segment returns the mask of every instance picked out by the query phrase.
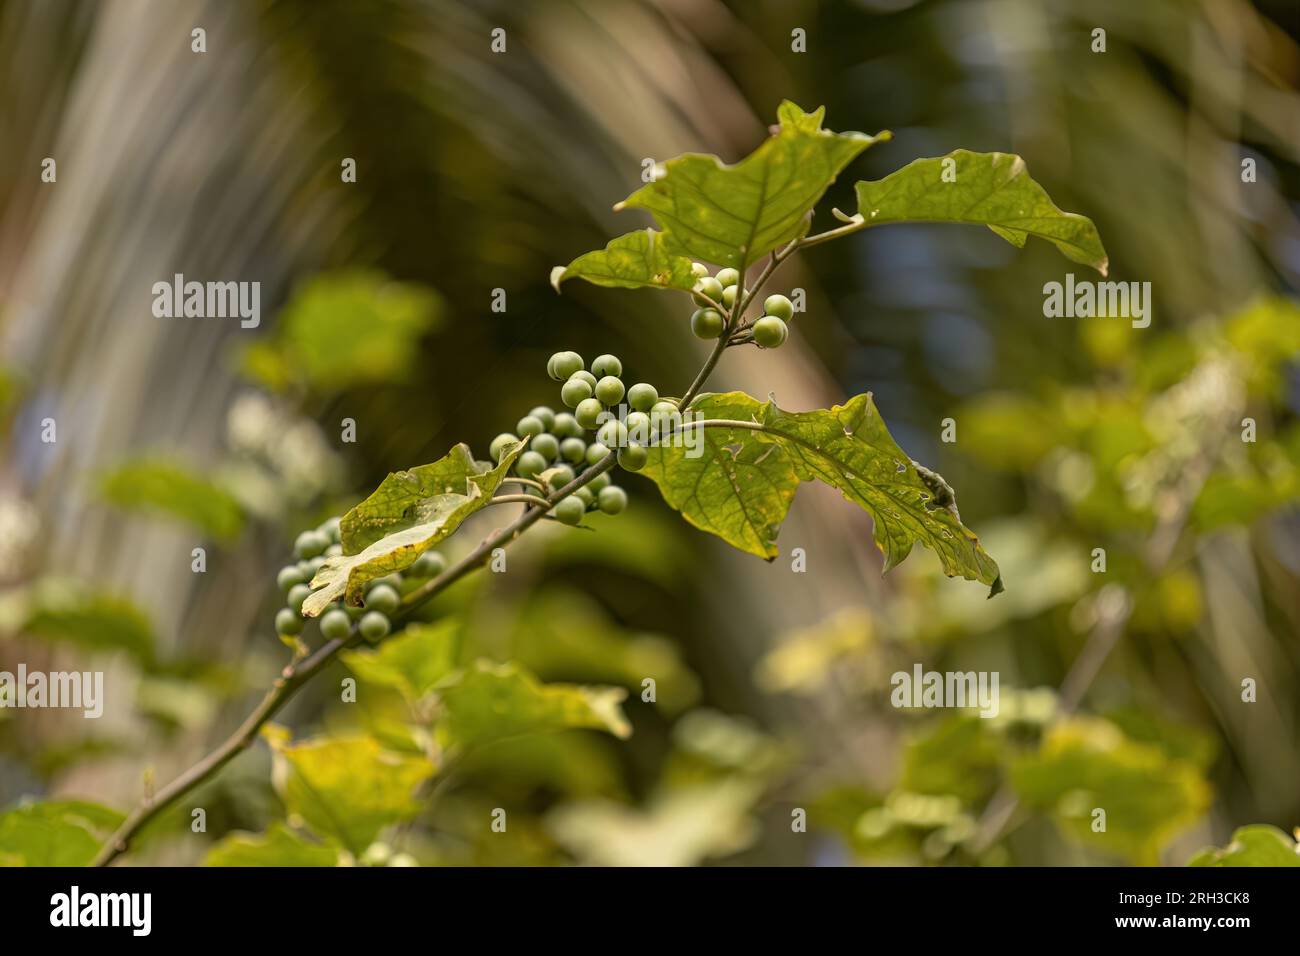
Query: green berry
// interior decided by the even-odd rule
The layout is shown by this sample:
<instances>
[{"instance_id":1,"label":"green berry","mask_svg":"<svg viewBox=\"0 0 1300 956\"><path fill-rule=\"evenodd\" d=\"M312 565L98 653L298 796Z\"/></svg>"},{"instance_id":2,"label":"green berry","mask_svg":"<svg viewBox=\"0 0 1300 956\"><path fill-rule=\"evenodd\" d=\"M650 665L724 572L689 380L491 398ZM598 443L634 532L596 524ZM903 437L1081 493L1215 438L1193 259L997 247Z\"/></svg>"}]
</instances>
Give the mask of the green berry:
<instances>
[{"instance_id":1,"label":"green berry","mask_svg":"<svg viewBox=\"0 0 1300 956\"><path fill-rule=\"evenodd\" d=\"M303 575L304 583L309 583L324 564L326 560L322 557L317 557L299 562L298 567Z\"/></svg>"},{"instance_id":2,"label":"green berry","mask_svg":"<svg viewBox=\"0 0 1300 956\"><path fill-rule=\"evenodd\" d=\"M754 340L761 348L777 348L785 342L788 335L788 328L783 320L773 315L765 315L756 321L752 329Z\"/></svg>"},{"instance_id":3,"label":"green berry","mask_svg":"<svg viewBox=\"0 0 1300 956\"><path fill-rule=\"evenodd\" d=\"M708 276L708 270L706 266L699 262L693 262L691 267L693 273L696 277L703 278Z\"/></svg>"},{"instance_id":4,"label":"green berry","mask_svg":"<svg viewBox=\"0 0 1300 956\"><path fill-rule=\"evenodd\" d=\"M593 387L581 378L573 377L562 386L561 393L562 400L567 407L574 408L583 401L591 397L593 393Z\"/></svg>"},{"instance_id":5,"label":"green berry","mask_svg":"<svg viewBox=\"0 0 1300 956\"><path fill-rule=\"evenodd\" d=\"M585 366L583 359L576 352L567 351L555 353L548 362L548 372L552 378L558 381L565 381L578 371L582 370Z\"/></svg>"},{"instance_id":6,"label":"green berry","mask_svg":"<svg viewBox=\"0 0 1300 956\"><path fill-rule=\"evenodd\" d=\"M555 414L553 410L546 406L537 406L530 410L529 415L537 418L541 420L546 430L551 430L554 424Z\"/></svg>"},{"instance_id":7,"label":"green berry","mask_svg":"<svg viewBox=\"0 0 1300 956\"><path fill-rule=\"evenodd\" d=\"M569 495L559 501L554 507L553 512L555 517L561 522L568 525L576 525L581 522L586 512L586 505L581 499L573 495Z\"/></svg>"},{"instance_id":8,"label":"green berry","mask_svg":"<svg viewBox=\"0 0 1300 956\"><path fill-rule=\"evenodd\" d=\"M299 634L303 629L304 623L301 617L292 608L286 607L278 611L275 617L275 627L277 634L290 636Z\"/></svg>"},{"instance_id":9,"label":"green berry","mask_svg":"<svg viewBox=\"0 0 1300 956\"><path fill-rule=\"evenodd\" d=\"M600 417L604 411L604 407L598 398L589 398L580 403L575 409L575 419L583 429L593 429L598 426Z\"/></svg>"},{"instance_id":10,"label":"green berry","mask_svg":"<svg viewBox=\"0 0 1300 956\"><path fill-rule=\"evenodd\" d=\"M710 301L715 302L720 301L724 290L722 284L714 277L704 277L695 285L693 297L698 305L705 307L710 305Z\"/></svg>"},{"instance_id":11,"label":"green berry","mask_svg":"<svg viewBox=\"0 0 1300 956\"><path fill-rule=\"evenodd\" d=\"M584 381L594 390L598 380L590 371L580 370L570 377L570 380L575 378Z\"/></svg>"},{"instance_id":12,"label":"green berry","mask_svg":"<svg viewBox=\"0 0 1300 956\"><path fill-rule=\"evenodd\" d=\"M292 586L289 591L286 598L286 602L289 608L296 613L301 614L301 608L304 601L312 592L311 586L305 584L300 584Z\"/></svg>"},{"instance_id":13,"label":"green berry","mask_svg":"<svg viewBox=\"0 0 1300 956\"><path fill-rule=\"evenodd\" d=\"M345 640L351 632L351 619L345 610L334 608L325 613L320 620L320 628L322 635L328 640Z\"/></svg>"},{"instance_id":14,"label":"green berry","mask_svg":"<svg viewBox=\"0 0 1300 956\"><path fill-rule=\"evenodd\" d=\"M582 434L582 429L572 414L563 412L556 415L552 433L561 438L580 438Z\"/></svg>"},{"instance_id":15,"label":"green berry","mask_svg":"<svg viewBox=\"0 0 1300 956\"><path fill-rule=\"evenodd\" d=\"M595 503L595 494L588 485L576 490L573 495L581 500L588 509Z\"/></svg>"},{"instance_id":16,"label":"green berry","mask_svg":"<svg viewBox=\"0 0 1300 956\"><path fill-rule=\"evenodd\" d=\"M597 440L602 444L608 447L620 447L626 443L627 435L627 429L623 422L614 419L605 422L597 432Z\"/></svg>"},{"instance_id":17,"label":"green berry","mask_svg":"<svg viewBox=\"0 0 1300 956\"><path fill-rule=\"evenodd\" d=\"M559 453L559 442L553 435L544 433L533 438L529 445L530 450L537 452L549 461L553 461Z\"/></svg>"},{"instance_id":18,"label":"green berry","mask_svg":"<svg viewBox=\"0 0 1300 956\"><path fill-rule=\"evenodd\" d=\"M523 453L516 461L515 470L520 477L531 478L547 468L548 462L539 452L529 450Z\"/></svg>"},{"instance_id":19,"label":"green berry","mask_svg":"<svg viewBox=\"0 0 1300 956\"><path fill-rule=\"evenodd\" d=\"M341 519L337 515L328 519L320 525L317 529L320 533L325 534L331 543L338 543L341 539Z\"/></svg>"},{"instance_id":20,"label":"green berry","mask_svg":"<svg viewBox=\"0 0 1300 956\"><path fill-rule=\"evenodd\" d=\"M528 437L538 435L545 431L545 427L541 420L533 416L529 415L520 419L517 425L517 431L520 437Z\"/></svg>"},{"instance_id":21,"label":"green berry","mask_svg":"<svg viewBox=\"0 0 1300 956\"><path fill-rule=\"evenodd\" d=\"M277 587L282 591L286 592L295 585L305 583L305 576L297 565L289 565L280 569L277 575Z\"/></svg>"},{"instance_id":22,"label":"green berry","mask_svg":"<svg viewBox=\"0 0 1300 956\"><path fill-rule=\"evenodd\" d=\"M581 438L570 437L564 439L560 444L560 456L567 461L576 464L584 461L586 453L587 445Z\"/></svg>"},{"instance_id":23,"label":"green berry","mask_svg":"<svg viewBox=\"0 0 1300 956\"><path fill-rule=\"evenodd\" d=\"M303 559L313 558L321 554L331 543L327 536L316 530L303 531L297 536L294 546L294 553L296 557Z\"/></svg>"},{"instance_id":24,"label":"green berry","mask_svg":"<svg viewBox=\"0 0 1300 956\"><path fill-rule=\"evenodd\" d=\"M764 313L778 318L787 322L791 320L793 315L793 304L786 296L779 294L774 294L767 297L764 302Z\"/></svg>"},{"instance_id":25,"label":"green berry","mask_svg":"<svg viewBox=\"0 0 1300 956\"><path fill-rule=\"evenodd\" d=\"M376 641L386 636L391 631L391 625L387 616L380 612L371 610L364 613L359 622L359 630L364 639L371 641Z\"/></svg>"},{"instance_id":26,"label":"green berry","mask_svg":"<svg viewBox=\"0 0 1300 956\"><path fill-rule=\"evenodd\" d=\"M386 614L390 614L400 605L400 595L397 590L386 584L373 588L365 595L364 608Z\"/></svg>"},{"instance_id":27,"label":"green berry","mask_svg":"<svg viewBox=\"0 0 1300 956\"><path fill-rule=\"evenodd\" d=\"M553 489L557 489L562 488L570 482L574 480L575 474L573 469L566 465L558 465L552 469L549 478L549 483Z\"/></svg>"},{"instance_id":28,"label":"green berry","mask_svg":"<svg viewBox=\"0 0 1300 956\"><path fill-rule=\"evenodd\" d=\"M636 444L628 444L618 450L618 464L627 471L637 472L644 468L648 459L648 452L643 446Z\"/></svg>"},{"instance_id":29,"label":"green berry","mask_svg":"<svg viewBox=\"0 0 1300 956\"><path fill-rule=\"evenodd\" d=\"M610 485L600 490L597 499L597 506L604 514L615 515L625 510L628 502L626 493L621 487Z\"/></svg>"},{"instance_id":30,"label":"green berry","mask_svg":"<svg viewBox=\"0 0 1300 956\"><path fill-rule=\"evenodd\" d=\"M508 433L501 433L492 440L489 447L489 452L490 456L494 462L499 463L504 452L506 446L518 441L519 439L514 434Z\"/></svg>"},{"instance_id":31,"label":"green berry","mask_svg":"<svg viewBox=\"0 0 1300 956\"><path fill-rule=\"evenodd\" d=\"M738 270L734 268L729 267L719 270L715 277L724 289L736 286L739 281L740 275Z\"/></svg>"},{"instance_id":32,"label":"green berry","mask_svg":"<svg viewBox=\"0 0 1300 956\"><path fill-rule=\"evenodd\" d=\"M722 333L724 326L724 320L722 316L715 308L701 308L692 315L691 322L692 331L699 339L717 339Z\"/></svg>"},{"instance_id":33,"label":"green berry","mask_svg":"<svg viewBox=\"0 0 1300 956\"><path fill-rule=\"evenodd\" d=\"M632 412L625 417L624 423L632 439L640 443L647 443L652 435L651 418L644 412Z\"/></svg>"},{"instance_id":34,"label":"green berry","mask_svg":"<svg viewBox=\"0 0 1300 956\"><path fill-rule=\"evenodd\" d=\"M609 448L605 445L597 441L588 446L586 454L586 462L590 465L595 465L606 457L609 452Z\"/></svg>"},{"instance_id":35,"label":"green berry","mask_svg":"<svg viewBox=\"0 0 1300 956\"><path fill-rule=\"evenodd\" d=\"M592 479L585 487L590 489L594 493L598 493L604 488L610 484L611 480L608 473L602 473Z\"/></svg>"},{"instance_id":36,"label":"green berry","mask_svg":"<svg viewBox=\"0 0 1300 956\"><path fill-rule=\"evenodd\" d=\"M445 560L439 552L431 550L423 553L407 570L408 575L420 578L432 578L442 573L446 565Z\"/></svg>"},{"instance_id":37,"label":"green berry","mask_svg":"<svg viewBox=\"0 0 1300 956\"><path fill-rule=\"evenodd\" d=\"M647 383L636 383L627 390L627 401L635 411L646 412L650 410L658 400L658 393L655 387Z\"/></svg>"},{"instance_id":38,"label":"green berry","mask_svg":"<svg viewBox=\"0 0 1300 956\"><path fill-rule=\"evenodd\" d=\"M625 393L625 387L620 379L611 375L607 375L599 380L595 389L595 397L606 406L613 406L618 404L622 399Z\"/></svg>"},{"instance_id":39,"label":"green berry","mask_svg":"<svg viewBox=\"0 0 1300 956\"><path fill-rule=\"evenodd\" d=\"M739 289L739 285L732 285L725 288L722 295L722 303L729 310L733 308L736 300Z\"/></svg>"},{"instance_id":40,"label":"green berry","mask_svg":"<svg viewBox=\"0 0 1300 956\"><path fill-rule=\"evenodd\" d=\"M367 592L381 586L387 586L400 592L403 580L401 573L396 572L371 580L367 586Z\"/></svg>"},{"instance_id":41,"label":"green berry","mask_svg":"<svg viewBox=\"0 0 1300 956\"><path fill-rule=\"evenodd\" d=\"M594 359L590 371L598 378L610 376L619 377L622 373L622 363L615 355L605 354Z\"/></svg>"}]
</instances>

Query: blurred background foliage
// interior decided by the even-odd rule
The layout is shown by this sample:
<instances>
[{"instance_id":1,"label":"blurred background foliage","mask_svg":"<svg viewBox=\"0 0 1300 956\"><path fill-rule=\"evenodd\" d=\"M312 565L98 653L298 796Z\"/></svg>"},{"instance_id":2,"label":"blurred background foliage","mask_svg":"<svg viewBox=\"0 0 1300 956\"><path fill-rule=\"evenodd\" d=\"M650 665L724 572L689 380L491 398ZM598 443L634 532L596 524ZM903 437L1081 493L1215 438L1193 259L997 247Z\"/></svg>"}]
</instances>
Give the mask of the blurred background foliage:
<instances>
[{"instance_id":1,"label":"blurred background foliage","mask_svg":"<svg viewBox=\"0 0 1300 956\"><path fill-rule=\"evenodd\" d=\"M343 2L0 1L0 242L0 668L106 670L105 716L0 709L0 863L85 862L125 810L226 736L282 666L271 581L297 531L353 504L392 470L436 459L458 440L478 451L534 404L556 404L544 359L558 347L622 355L629 375L680 392L704 355L672 296L547 285L548 269L630 227L609 209L638 184L641 162L696 149L734 160L757 144L780 99L826 108L829 127L895 133L851 168L826 202L853 209L849 184L958 147L1018 152L1061 207L1093 217L1111 254L1112 279L1152 282L1155 321L1137 330L1122 318L1044 319L1041 288L1068 270L1045 244L1016 250L984 231L900 225L818 248L784 267L778 282L807 289L810 304L781 353L729 352L714 382L810 409L871 389L898 442L957 488L963 516L1000 563L1008 591L992 601L920 552L882 579L867 520L823 488L803 491L782 534L783 557L766 566L691 530L634 477L632 512L589 533L544 527L510 551L510 573L469 578L427 611L445 664L511 660L543 680L627 687L628 739L584 729L485 742L436 772L415 765L430 732L431 652L337 664L296 699L267 739L151 827L136 859L160 863L338 862L450 864L1175 863L1216 863L1295 860L1288 833L1300 822L1300 376L1299 67L1294 4L1261 0L1006 0ZM264 324L154 319L150 286L173 275L261 281ZM1000 672L999 716L901 711L889 706L890 674L924 668ZM353 830L328 833L331 804L356 806L340 767L371 767L394 787L370 794ZM462 554L492 526L480 517L447 547ZM339 680L356 673L361 704L339 704ZM208 54L190 53L192 27L207 29ZM45 156L58 158L57 185L38 178ZM319 784L313 805L285 767ZM790 548L807 551L808 572L791 573ZM340 183L341 158L356 159L357 182ZM494 27L507 30L507 54L489 51ZM807 31L807 53L789 52L793 28ZM194 806L206 809L206 834L190 832ZM44 418L57 421L57 443L39 441ZM487 825L497 807L511 820L506 834ZM957 442L939 441L942 419L956 421ZM340 442L341 420L356 421L356 443Z\"/></svg>"}]
</instances>

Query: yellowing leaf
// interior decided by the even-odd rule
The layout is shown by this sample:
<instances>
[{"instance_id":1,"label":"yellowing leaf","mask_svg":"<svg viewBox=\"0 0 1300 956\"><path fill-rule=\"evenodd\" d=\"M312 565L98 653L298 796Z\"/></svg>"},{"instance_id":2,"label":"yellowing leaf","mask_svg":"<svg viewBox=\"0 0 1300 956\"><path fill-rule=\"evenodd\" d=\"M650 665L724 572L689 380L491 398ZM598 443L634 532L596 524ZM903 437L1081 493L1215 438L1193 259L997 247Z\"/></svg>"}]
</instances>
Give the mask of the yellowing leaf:
<instances>
[{"instance_id":1,"label":"yellowing leaf","mask_svg":"<svg viewBox=\"0 0 1300 956\"><path fill-rule=\"evenodd\" d=\"M1268 825L1257 824L1238 828L1233 834L1231 842L1223 848L1207 848L1200 851L1190 859L1187 865L1201 867L1300 867L1300 848L1294 840L1278 828Z\"/></svg>"},{"instance_id":2,"label":"yellowing leaf","mask_svg":"<svg viewBox=\"0 0 1300 956\"><path fill-rule=\"evenodd\" d=\"M352 735L313 738L292 744L281 729L275 728L263 734L272 748L274 759L272 780L289 813L300 818L318 834L336 839L356 856L365 850L384 827L412 817L421 809L415 789L434 774L436 768L424 757L388 751L370 736Z\"/></svg>"},{"instance_id":3,"label":"yellowing leaf","mask_svg":"<svg viewBox=\"0 0 1300 956\"><path fill-rule=\"evenodd\" d=\"M398 634L384 641L377 647L343 651L339 659L364 681L397 689L410 701L419 700L453 669L459 625L454 619L434 624L411 623Z\"/></svg>"},{"instance_id":4,"label":"yellowing leaf","mask_svg":"<svg viewBox=\"0 0 1300 956\"><path fill-rule=\"evenodd\" d=\"M264 834L232 833L221 840L209 851L203 862L204 867L332 867L339 864L340 853L338 847L311 842L282 823L276 822L271 825Z\"/></svg>"}]
</instances>

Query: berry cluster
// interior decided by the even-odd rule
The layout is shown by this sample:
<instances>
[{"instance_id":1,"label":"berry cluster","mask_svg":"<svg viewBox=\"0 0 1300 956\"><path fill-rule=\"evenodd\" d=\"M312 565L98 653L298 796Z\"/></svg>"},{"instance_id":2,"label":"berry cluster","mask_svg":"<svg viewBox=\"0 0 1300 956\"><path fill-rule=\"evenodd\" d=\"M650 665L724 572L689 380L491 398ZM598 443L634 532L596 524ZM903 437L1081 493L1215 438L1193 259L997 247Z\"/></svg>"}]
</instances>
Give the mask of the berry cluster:
<instances>
[{"instance_id":1,"label":"berry cluster","mask_svg":"<svg viewBox=\"0 0 1300 956\"><path fill-rule=\"evenodd\" d=\"M708 340L720 338L726 327L726 318L714 305L719 304L728 310L732 309L741 290L739 270L730 267L721 269L712 277L702 263L693 263L693 269L699 280L695 286L693 297L700 308L693 313L691 319L692 332L699 338ZM776 348L785 343L788 336L788 323L793 317L793 305L789 298L780 294L772 294L764 300L763 315L741 331L748 331L753 341L762 348Z\"/></svg>"},{"instance_id":2,"label":"berry cluster","mask_svg":"<svg viewBox=\"0 0 1300 956\"><path fill-rule=\"evenodd\" d=\"M391 616L399 606L403 592L423 580L437 576L445 569L445 560L437 551L429 550L402 572L387 575L370 582L361 607L346 606L342 600L335 602L319 619L320 633L328 640L344 640L350 635L354 619L361 637L375 642L388 635L392 628ZM310 583L327 558L342 554L338 517L332 517L317 528L299 533L294 545L294 556L299 560L280 569L277 576L277 586L286 596L286 605L275 615L275 628L280 637L291 638L301 634L305 625L301 611L303 603L312 591Z\"/></svg>"},{"instance_id":3,"label":"berry cluster","mask_svg":"<svg viewBox=\"0 0 1300 956\"><path fill-rule=\"evenodd\" d=\"M517 459L512 470L519 478L539 482L552 492L574 481L577 471L599 462L615 449L618 464L627 471L640 471L649 459L645 445L651 437L650 411L677 412L675 403L660 400L655 386L641 382L626 388L622 380L622 363L616 356L605 354L594 359L588 372L584 359L577 352L565 351L553 354L547 364L548 376L561 384L560 399L572 412L557 412L546 406L535 407L518 422L514 433L500 433L488 447L492 461L499 462L507 445L528 438L528 447ZM577 526L590 509L613 515L624 511L628 499L623 489L611 483L608 474L600 474L583 487L557 502L551 512L558 521ZM633 410L621 415L627 405Z\"/></svg>"}]
</instances>

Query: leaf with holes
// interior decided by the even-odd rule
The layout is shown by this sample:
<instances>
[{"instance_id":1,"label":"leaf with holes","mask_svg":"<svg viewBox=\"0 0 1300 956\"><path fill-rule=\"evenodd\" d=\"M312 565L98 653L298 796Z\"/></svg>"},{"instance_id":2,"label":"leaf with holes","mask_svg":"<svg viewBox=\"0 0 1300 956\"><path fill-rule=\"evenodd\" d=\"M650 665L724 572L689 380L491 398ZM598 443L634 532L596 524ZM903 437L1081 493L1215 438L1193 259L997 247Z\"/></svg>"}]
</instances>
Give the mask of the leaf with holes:
<instances>
[{"instance_id":1,"label":"leaf with holes","mask_svg":"<svg viewBox=\"0 0 1300 956\"><path fill-rule=\"evenodd\" d=\"M390 475L372 496L345 515L340 527L349 527L353 548L371 538L377 529L400 528L368 544L360 552L327 558L311 583L314 590L303 603L303 616L316 617L342 595L348 603L359 605L368 582L410 566L427 550L451 535L470 515L487 505L526 443L516 442L505 449L496 468L479 471L466 446L459 445L440 461L410 471Z\"/></svg>"},{"instance_id":2,"label":"leaf with holes","mask_svg":"<svg viewBox=\"0 0 1300 956\"><path fill-rule=\"evenodd\" d=\"M1069 260L1096 268L1104 277L1108 271L1108 258L1095 226L1088 217L1059 210L1039 183L1030 177L1022 157L999 152L979 153L958 149L942 157L918 159L879 181L859 181L856 185L858 212L867 225L907 222L945 222L984 225L1017 247L1023 247L1029 235L1036 236L1053 243Z\"/></svg>"}]
</instances>

